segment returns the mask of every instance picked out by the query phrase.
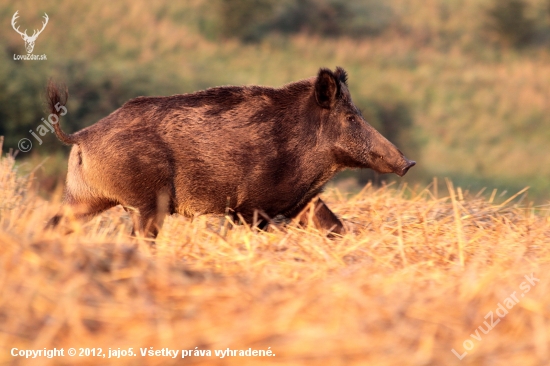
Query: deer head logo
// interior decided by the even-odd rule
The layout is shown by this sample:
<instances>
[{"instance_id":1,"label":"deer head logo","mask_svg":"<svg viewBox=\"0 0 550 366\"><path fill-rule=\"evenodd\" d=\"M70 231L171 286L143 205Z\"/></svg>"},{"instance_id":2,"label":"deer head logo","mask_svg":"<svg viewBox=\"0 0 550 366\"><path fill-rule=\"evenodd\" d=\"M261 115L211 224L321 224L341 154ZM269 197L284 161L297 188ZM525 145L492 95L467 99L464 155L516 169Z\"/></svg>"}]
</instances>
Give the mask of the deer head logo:
<instances>
[{"instance_id":1,"label":"deer head logo","mask_svg":"<svg viewBox=\"0 0 550 366\"><path fill-rule=\"evenodd\" d=\"M36 40L39 34L43 31L47 24L49 19L47 14L45 13L43 25L41 31L35 30L34 31L31 37L26 34L27 30L24 32L19 31L19 25L16 29L16 20L19 16L18 15L18 10L13 16L11 23L13 28L17 33L21 35L25 43L25 47L28 54L32 53Z\"/></svg>"}]
</instances>

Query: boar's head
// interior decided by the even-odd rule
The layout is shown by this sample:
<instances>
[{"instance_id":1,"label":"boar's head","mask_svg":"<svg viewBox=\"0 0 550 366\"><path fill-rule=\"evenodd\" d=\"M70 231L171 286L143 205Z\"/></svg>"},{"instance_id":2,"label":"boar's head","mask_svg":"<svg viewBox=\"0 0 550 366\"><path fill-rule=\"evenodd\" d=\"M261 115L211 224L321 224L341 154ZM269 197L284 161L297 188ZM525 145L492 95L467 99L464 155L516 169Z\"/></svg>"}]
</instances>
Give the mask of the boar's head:
<instances>
[{"instance_id":1,"label":"boar's head","mask_svg":"<svg viewBox=\"0 0 550 366\"><path fill-rule=\"evenodd\" d=\"M370 168L380 173L395 173L400 176L405 175L410 168L415 165L415 161L408 160L399 149L366 122L358 108L353 104L347 84L347 74L343 69L338 67L334 72L328 69L321 69L315 81L315 99L317 103L323 110L321 114L323 135L331 139L328 143L337 164L342 167L359 168Z\"/></svg>"}]
</instances>

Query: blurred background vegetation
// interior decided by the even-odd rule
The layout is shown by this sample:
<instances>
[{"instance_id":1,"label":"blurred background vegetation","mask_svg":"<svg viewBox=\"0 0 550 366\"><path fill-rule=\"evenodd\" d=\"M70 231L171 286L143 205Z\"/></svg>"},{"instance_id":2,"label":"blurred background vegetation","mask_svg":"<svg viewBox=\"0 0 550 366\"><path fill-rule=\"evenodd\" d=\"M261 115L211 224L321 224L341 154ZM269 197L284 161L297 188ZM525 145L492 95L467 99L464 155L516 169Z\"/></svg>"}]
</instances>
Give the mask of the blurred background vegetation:
<instances>
[{"instance_id":1,"label":"blurred background vegetation","mask_svg":"<svg viewBox=\"0 0 550 366\"><path fill-rule=\"evenodd\" d=\"M63 182L68 150L49 133L40 147L30 134L48 114L45 109L44 88L49 78L67 83L70 95L67 115L62 121L65 130L72 132L90 125L113 111L130 98L142 95L167 95L190 92L218 85L260 84L278 86L314 75L320 67L342 66L349 72L352 97L368 121L399 146L406 155L420 163L408 174L407 182L425 184L435 176L450 177L458 184L475 191L483 187L505 189L511 192L531 185L530 198L540 201L549 198L550 158L550 0L427 0L422 2L407 0L247 0L127 1L24 0L0 6L2 24L0 81L0 135L5 135L4 152L15 149L20 138L29 137L35 145L30 152L17 155L22 170L30 171L46 159L37 171L40 186L45 192L53 190ZM11 29L10 20L19 9L21 29L39 28L45 11L51 20L36 42L34 54L47 54L47 61L13 61L13 54L26 54L21 37ZM339 178L356 181L355 189L370 179L380 180L368 171L345 173Z\"/></svg>"}]
</instances>

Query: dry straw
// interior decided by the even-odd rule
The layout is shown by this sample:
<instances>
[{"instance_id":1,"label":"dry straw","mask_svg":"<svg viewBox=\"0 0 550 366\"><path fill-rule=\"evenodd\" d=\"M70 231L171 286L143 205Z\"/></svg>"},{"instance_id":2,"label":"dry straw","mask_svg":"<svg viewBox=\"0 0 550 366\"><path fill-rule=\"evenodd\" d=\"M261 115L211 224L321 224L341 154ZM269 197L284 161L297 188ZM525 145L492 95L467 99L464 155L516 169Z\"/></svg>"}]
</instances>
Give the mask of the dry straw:
<instances>
[{"instance_id":1,"label":"dry straw","mask_svg":"<svg viewBox=\"0 0 550 366\"><path fill-rule=\"evenodd\" d=\"M318 231L289 226L268 232L256 232L245 225L233 227L226 222L221 236L219 219L200 217L192 222L181 217L169 218L155 245L129 237L129 220L122 209L111 210L66 236L42 231L42 226L58 207L33 195L28 180L16 175L13 156L0 159L0 364L16 363L9 351L14 347L24 349L100 347L105 351L118 348L167 348L180 350L259 349L272 349L274 357L246 358L186 357L186 364L277 365L478 365L482 364L543 365L549 358L549 261L550 223L548 207L515 207L518 198L497 204L458 189L448 180L448 196L429 187L422 190L390 186L376 188L369 185L355 197L345 198L333 191L324 196L348 225L349 233L335 241L324 238ZM470 336L492 311L524 282L524 275L533 273L540 280L493 330L474 341ZM182 364L182 359L140 356L113 361L82 357L30 360L21 364L149 364L153 365ZM472 340L473 347L460 362L450 349L462 354L464 341Z\"/></svg>"}]
</instances>

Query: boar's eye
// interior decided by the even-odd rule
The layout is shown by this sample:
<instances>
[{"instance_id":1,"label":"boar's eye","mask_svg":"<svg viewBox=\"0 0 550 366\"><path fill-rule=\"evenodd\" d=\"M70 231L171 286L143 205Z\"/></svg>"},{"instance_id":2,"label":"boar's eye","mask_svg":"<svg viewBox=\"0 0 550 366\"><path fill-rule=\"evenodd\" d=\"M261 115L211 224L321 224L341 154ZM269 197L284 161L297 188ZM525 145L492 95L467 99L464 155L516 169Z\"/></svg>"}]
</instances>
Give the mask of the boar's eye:
<instances>
[{"instance_id":1,"label":"boar's eye","mask_svg":"<svg viewBox=\"0 0 550 366\"><path fill-rule=\"evenodd\" d=\"M374 159L382 159L383 161L384 157L383 156L377 153L371 151L370 153L369 151L369 155Z\"/></svg>"},{"instance_id":2,"label":"boar's eye","mask_svg":"<svg viewBox=\"0 0 550 366\"><path fill-rule=\"evenodd\" d=\"M356 120L355 116L351 115L353 116L348 116L347 119L349 123L354 123Z\"/></svg>"}]
</instances>

